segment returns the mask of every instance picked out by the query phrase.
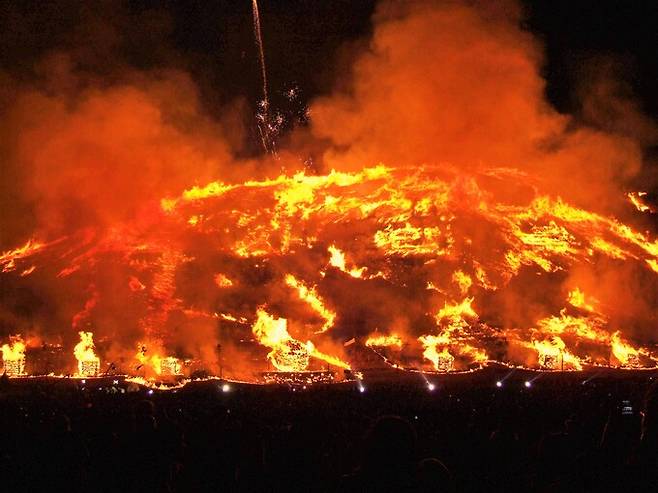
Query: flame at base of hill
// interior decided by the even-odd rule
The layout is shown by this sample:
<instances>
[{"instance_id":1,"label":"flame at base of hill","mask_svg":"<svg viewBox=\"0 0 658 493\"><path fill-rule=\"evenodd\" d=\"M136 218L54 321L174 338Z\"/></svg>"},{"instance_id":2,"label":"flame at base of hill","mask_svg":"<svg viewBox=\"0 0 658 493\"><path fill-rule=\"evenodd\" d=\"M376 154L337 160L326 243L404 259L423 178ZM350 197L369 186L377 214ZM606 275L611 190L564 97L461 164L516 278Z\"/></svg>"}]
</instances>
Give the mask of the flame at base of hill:
<instances>
[{"instance_id":1,"label":"flame at base of hill","mask_svg":"<svg viewBox=\"0 0 658 493\"><path fill-rule=\"evenodd\" d=\"M259 342L265 346L271 348L268 357L273 366L281 372L302 372L308 369L311 357L346 370L350 368L348 364L335 357L323 353L315 348L314 344L310 341L303 343L293 338L288 332L286 319L272 317L264 309L260 308L257 313L257 319L252 329Z\"/></svg>"},{"instance_id":2,"label":"flame at base of hill","mask_svg":"<svg viewBox=\"0 0 658 493\"><path fill-rule=\"evenodd\" d=\"M4 371L8 376L19 376L25 374L25 354L26 346L21 337L19 336L15 336L10 339L10 344L3 344L0 348L2 355Z\"/></svg>"},{"instance_id":3,"label":"flame at base of hill","mask_svg":"<svg viewBox=\"0 0 658 493\"><path fill-rule=\"evenodd\" d=\"M88 377L98 375L100 368L100 360L94 351L95 348L93 340L93 334L90 332L79 331L80 341L74 348L74 354L78 364L78 375Z\"/></svg>"}]
</instances>

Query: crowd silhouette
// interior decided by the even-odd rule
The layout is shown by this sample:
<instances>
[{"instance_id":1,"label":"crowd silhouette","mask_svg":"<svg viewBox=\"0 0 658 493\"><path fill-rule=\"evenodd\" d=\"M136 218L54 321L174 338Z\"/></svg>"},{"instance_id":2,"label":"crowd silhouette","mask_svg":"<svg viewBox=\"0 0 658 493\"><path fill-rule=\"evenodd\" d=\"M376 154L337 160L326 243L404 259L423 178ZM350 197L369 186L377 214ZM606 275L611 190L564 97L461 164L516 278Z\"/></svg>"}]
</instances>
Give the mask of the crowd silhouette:
<instances>
[{"instance_id":1,"label":"crowd silhouette","mask_svg":"<svg viewBox=\"0 0 658 493\"><path fill-rule=\"evenodd\" d=\"M436 387L433 391L423 384L396 383L364 384L364 393L352 384L303 388L274 386L207 385L165 392L115 385L58 385L44 380L20 385L5 379L0 383L0 473L4 491L185 492L462 492L549 492L658 491L658 392L652 376L590 380L556 378L526 389L521 382L508 382L501 388L485 383Z\"/></svg>"}]
</instances>

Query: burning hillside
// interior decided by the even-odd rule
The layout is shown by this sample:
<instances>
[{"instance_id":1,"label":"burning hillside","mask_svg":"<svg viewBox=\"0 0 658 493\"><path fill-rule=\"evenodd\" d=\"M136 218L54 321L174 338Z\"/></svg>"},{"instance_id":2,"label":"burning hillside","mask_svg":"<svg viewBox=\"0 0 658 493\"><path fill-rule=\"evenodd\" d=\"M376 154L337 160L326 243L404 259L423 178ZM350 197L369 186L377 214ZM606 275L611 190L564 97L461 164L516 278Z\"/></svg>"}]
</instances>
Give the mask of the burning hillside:
<instances>
[{"instance_id":1,"label":"burning hillside","mask_svg":"<svg viewBox=\"0 0 658 493\"><path fill-rule=\"evenodd\" d=\"M517 365L580 369L583 364L653 366L657 356L640 330L652 320L618 309L607 286L597 285L596 278L628 271L653 292L658 262L658 242L614 219L571 206L558 197L537 195L521 175L503 169L469 176L446 167L408 169L379 166L356 173L334 172L324 176L300 174L238 184L213 183L162 200L160 213L145 231L89 232L43 245L35 242L3 255L4 277L17 288L52 279L83 308L73 315L74 326L111 334L114 326L128 326L135 339L156 341L162 355L201 359L203 365L218 365L218 347L227 349L227 371L266 370L268 360L279 371L302 371L317 364L350 368L342 343L353 337L375 348L405 348L406 359L425 369L466 369L492 360ZM137 346L129 340L109 342L104 360L121 361L125 371L146 361L133 351L134 362L121 352ZM196 351L176 341L178 331L195 331L207 330ZM241 338L267 350L259 362L247 361L251 350L241 354L235 343ZM525 191L510 196L510 187ZM85 286L78 294L70 286Z\"/></svg>"},{"instance_id":2,"label":"burning hillside","mask_svg":"<svg viewBox=\"0 0 658 493\"><path fill-rule=\"evenodd\" d=\"M645 217L654 212L644 193L628 192L626 182L641 169L641 145L632 138L576 124L544 102L536 43L520 29L517 9L478 9L459 4L403 6L386 1L375 16L375 30L369 50L355 58L350 88L316 100L310 106L311 125L296 129L275 155L241 162L232 155L225 124L215 124L202 112L190 79L179 74L86 91L69 99L31 91L21 94L11 111L20 133L14 152L20 165L30 170L24 184L38 224L30 240L0 255L3 289L0 301L4 339L22 334L29 349L53 344L72 356L50 371L91 376L107 370L152 378L202 372L250 380L267 371L291 372L360 369L359 351L374 351L390 364L427 371L469 370L491 362L545 369L581 369L586 365L644 368L658 363L654 308L658 291L658 243ZM8 373L22 374L30 365L16 339L3 352ZM272 149L268 114L258 128ZM317 163L298 164L306 151L321 157Z\"/></svg>"}]
</instances>

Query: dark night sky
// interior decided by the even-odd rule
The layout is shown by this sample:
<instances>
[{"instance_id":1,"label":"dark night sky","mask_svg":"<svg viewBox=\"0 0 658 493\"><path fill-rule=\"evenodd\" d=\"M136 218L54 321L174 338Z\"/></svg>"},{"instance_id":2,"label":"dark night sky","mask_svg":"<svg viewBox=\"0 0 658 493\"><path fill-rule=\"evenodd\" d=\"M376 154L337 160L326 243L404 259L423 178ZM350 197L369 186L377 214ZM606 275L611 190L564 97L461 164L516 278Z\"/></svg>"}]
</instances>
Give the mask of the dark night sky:
<instances>
[{"instance_id":1,"label":"dark night sky","mask_svg":"<svg viewBox=\"0 0 658 493\"><path fill-rule=\"evenodd\" d=\"M258 75L252 29L251 2L247 0L129 1L5 1L0 4L0 67L14 76L31 77L39 60L55 49L75 52L80 67L95 74L108 75L118 63L140 68L172 66L189 70L203 90L209 109L217 102L242 94L254 102L258 96ZM583 62L601 56L612 57L620 67L619 73L647 112L655 118L658 114L658 99L654 85L658 78L658 33L654 21L658 16L658 3L650 1L540 0L524 2L527 27L544 43L547 59L544 74L548 81L547 92L549 99L561 111L573 111L574 92ZM276 101L276 93L296 84L306 99L326 91L332 86L337 61L346 50L345 45L364 38L371 28L370 17L376 3L372 0L261 0L260 6L270 82Z\"/></svg>"}]
</instances>

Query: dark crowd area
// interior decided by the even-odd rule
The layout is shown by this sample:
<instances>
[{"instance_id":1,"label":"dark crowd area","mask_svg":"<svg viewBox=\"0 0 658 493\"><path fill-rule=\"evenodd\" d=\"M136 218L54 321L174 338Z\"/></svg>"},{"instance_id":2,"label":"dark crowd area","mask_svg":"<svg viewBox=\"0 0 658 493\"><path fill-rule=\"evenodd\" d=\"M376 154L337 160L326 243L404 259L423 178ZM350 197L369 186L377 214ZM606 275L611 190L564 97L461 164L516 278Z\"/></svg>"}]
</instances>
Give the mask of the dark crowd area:
<instances>
[{"instance_id":1,"label":"dark crowd area","mask_svg":"<svg viewBox=\"0 0 658 493\"><path fill-rule=\"evenodd\" d=\"M548 375L483 375L462 380L436 376L429 386L419 374L416 381L377 383L368 381L309 387L239 385L214 381L170 391L154 391L118 380L57 383L47 380L21 381L2 379L0 386L0 474L4 491L121 492L292 492L450 492L515 491L552 492L658 491L658 394L655 371L618 376Z\"/></svg>"}]
</instances>

